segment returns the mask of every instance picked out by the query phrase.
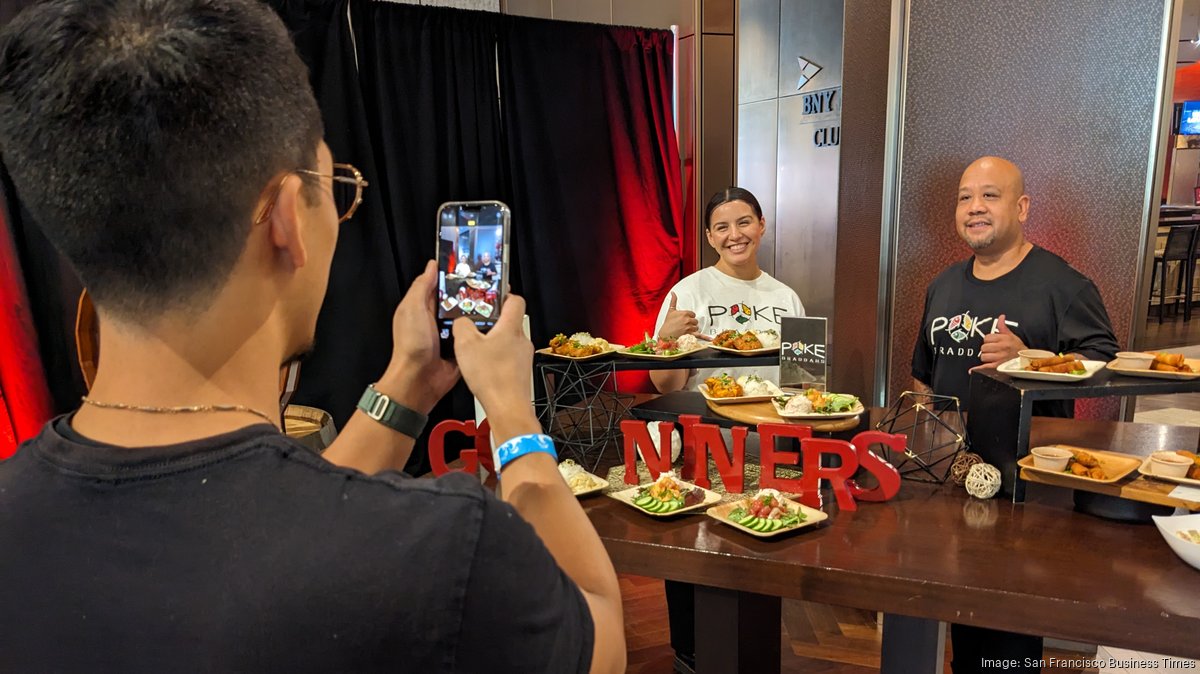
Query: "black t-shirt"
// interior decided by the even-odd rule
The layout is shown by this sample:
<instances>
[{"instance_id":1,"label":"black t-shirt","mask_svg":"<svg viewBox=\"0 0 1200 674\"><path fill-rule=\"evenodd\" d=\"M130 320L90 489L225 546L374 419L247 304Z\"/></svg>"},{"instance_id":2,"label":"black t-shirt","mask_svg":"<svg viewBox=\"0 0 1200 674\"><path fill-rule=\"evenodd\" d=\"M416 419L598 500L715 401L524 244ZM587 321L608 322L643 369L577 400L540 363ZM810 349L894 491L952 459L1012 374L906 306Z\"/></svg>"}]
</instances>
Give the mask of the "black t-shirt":
<instances>
[{"instance_id":1,"label":"black t-shirt","mask_svg":"<svg viewBox=\"0 0 1200 674\"><path fill-rule=\"evenodd\" d=\"M979 352L985 335L999 331L997 320L1002 313L1009 328L1028 348L1079 354L1091 360L1111 360L1119 349L1109 319L1095 284L1056 255L1035 245L1018 266L1000 278L988 281L980 280L973 275L973 257L949 267L932 282L927 290L921 332L916 342L912 363L912 377L931 386L935 394L958 396L966 409L969 405L969 369L980 364ZM1038 405L1035 414L1069 416L1071 405L1064 400L1050 405Z\"/></svg>"},{"instance_id":2,"label":"black t-shirt","mask_svg":"<svg viewBox=\"0 0 1200 674\"><path fill-rule=\"evenodd\" d=\"M371 477L332 465L264 424L196 442L154 448L128 449L92 443L73 433L60 417L0 466L0 669L6 671L235 672L470 671L587 672L591 658L594 628L584 597L556 563L527 522L468 475L454 474L435 480L415 480L393 472Z\"/></svg>"}]
</instances>

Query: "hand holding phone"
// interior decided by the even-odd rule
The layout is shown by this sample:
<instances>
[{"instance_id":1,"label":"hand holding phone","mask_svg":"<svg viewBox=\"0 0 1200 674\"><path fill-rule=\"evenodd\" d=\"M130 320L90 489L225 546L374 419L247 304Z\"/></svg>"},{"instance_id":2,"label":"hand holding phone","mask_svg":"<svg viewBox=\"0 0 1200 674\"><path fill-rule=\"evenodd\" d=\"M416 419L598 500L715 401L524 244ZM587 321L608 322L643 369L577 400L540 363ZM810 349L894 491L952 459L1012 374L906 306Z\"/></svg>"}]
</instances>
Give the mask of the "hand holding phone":
<instances>
[{"instance_id":1,"label":"hand holding phone","mask_svg":"<svg viewBox=\"0 0 1200 674\"><path fill-rule=\"evenodd\" d=\"M477 201L473 202L447 202L439 208L437 216L437 264L438 268L437 293L437 322L443 355L450 356L452 335L451 326L457 318L468 318L481 333L490 330L499 319L508 289L510 210L499 201Z\"/></svg>"},{"instance_id":2,"label":"hand holding phone","mask_svg":"<svg viewBox=\"0 0 1200 674\"><path fill-rule=\"evenodd\" d=\"M440 356L435 319L436 286L437 270L433 260L427 263L424 273L415 279L394 313L393 320L393 352L387 369L379 382L397 401L422 413L427 413L459 379L457 366Z\"/></svg>"}]
</instances>

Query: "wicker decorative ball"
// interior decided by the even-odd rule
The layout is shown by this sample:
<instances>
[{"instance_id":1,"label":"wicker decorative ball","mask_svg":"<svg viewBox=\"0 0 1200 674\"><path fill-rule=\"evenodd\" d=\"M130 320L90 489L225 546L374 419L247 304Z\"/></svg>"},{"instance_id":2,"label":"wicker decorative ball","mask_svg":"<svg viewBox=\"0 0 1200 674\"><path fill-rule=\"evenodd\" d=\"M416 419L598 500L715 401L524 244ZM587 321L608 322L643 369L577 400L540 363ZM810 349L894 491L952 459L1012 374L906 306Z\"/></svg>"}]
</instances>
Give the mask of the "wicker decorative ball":
<instances>
[{"instance_id":1,"label":"wicker decorative ball","mask_svg":"<svg viewBox=\"0 0 1200 674\"><path fill-rule=\"evenodd\" d=\"M996 467L985 463L980 463L971 467L966 478L965 485L967 492L973 496L984 499L992 498L999 490L1001 485L1001 473Z\"/></svg>"},{"instance_id":2,"label":"wicker decorative ball","mask_svg":"<svg viewBox=\"0 0 1200 674\"><path fill-rule=\"evenodd\" d=\"M950 479L956 484L963 485L971 468L976 465L984 462L981 456L972 452L963 452L957 456L951 466L950 473Z\"/></svg>"}]
</instances>

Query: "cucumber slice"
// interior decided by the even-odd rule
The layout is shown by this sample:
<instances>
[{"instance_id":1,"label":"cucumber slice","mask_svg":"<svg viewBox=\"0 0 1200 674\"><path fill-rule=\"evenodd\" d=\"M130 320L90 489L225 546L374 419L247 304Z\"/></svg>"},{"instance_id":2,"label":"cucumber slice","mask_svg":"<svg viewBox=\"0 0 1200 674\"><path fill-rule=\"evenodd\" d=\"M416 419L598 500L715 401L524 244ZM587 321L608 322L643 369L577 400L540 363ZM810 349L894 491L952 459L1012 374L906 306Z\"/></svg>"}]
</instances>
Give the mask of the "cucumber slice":
<instances>
[{"instance_id":1,"label":"cucumber slice","mask_svg":"<svg viewBox=\"0 0 1200 674\"><path fill-rule=\"evenodd\" d=\"M740 524L744 527L752 529L755 522L756 522L757 518L751 515L747 515L739 524Z\"/></svg>"},{"instance_id":2,"label":"cucumber slice","mask_svg":"<svg viewBox=\"0 0 1200 674\"><path fill-rule=\"evenodd\" d=\"M652 500L644 504L639 506L643 509L649 512L654 512L654 508L657 502L657 501L652 499Z\"/></svg>"},{"instance_id":3,"label":"cucumber slice","mask_svg":"<svg viewBox=\"0 0 1200 674\"><path fill-rule=\"evenodd\" d=\"M771 527L771 531L776 531L782 528L783 526L782 522L777 519L773 520L770 520Z\"/></svg>"},{"instance_id":4,"label":"cucumber slice","mask_svg":"<svg viewBox=\"0 0 1200 674\"><path fill-rule=\"evenodd\" d=\"M634 500L634 504L643 507L649 503L653 499L646 495L639 497Z\"/></svg>"},{"instance_id":5,"label":"cucumber slice","mask_svg":"<svg viewBox=\"0 0 1200 674\"><path fill-rule=\"evenodd\" d=\"M752 530L761 532L764 524L766 521L759 517L755 517L754 520L750 526Z\"/></svg>"},{"instance_id":6,"label":"cucumber slice","mask_svg":"<svg viewBox=\"0 0 1200 674\"><path fill-rule=\"evenodd\" d=\"M759 525L758 524L757 530L761 532L769 532L771 529L771 521L768 519L762 518Z\"/></svg>"},{"instance_id":7,"label":"cucumber slice","mask_svg":"<svg viewBox=\"0 0 1200 674\"><path fill-rule=\"evenodd\" d=\"M650 505L650 511L657 513L663 512L665 505L662 501L654 500Z\"/></svg>"},{"instance_id":8,"label":"cucumber slice","mask_svg":"<svg viewBox=\"0 0 1200 674\"><path fill-rule=\"evenodd\" d=\"M680 508L681 507L677 502L673 501L663 502L663 510L660 512L671 512Z\"/></svg>"}]
</instances>

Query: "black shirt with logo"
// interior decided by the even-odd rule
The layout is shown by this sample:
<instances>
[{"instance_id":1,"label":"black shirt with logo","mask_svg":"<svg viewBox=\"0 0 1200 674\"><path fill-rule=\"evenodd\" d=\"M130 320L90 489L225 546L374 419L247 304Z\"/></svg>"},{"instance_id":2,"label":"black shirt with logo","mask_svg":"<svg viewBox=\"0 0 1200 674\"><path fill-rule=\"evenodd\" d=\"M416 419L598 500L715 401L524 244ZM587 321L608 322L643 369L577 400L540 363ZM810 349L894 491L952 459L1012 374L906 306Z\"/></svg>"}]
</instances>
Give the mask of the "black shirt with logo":
<instances>
[{"instance_id":1,"label":"black shirt with logo","mask_svg":"<svg viewBox=\"0 0 1200 674\"><path fill-rule=\"evenodd\" d=\"M969 369L981 363L979 353L985 335L999 331L998 318L1004 314L1006 325L1028 348L1078 354L1089 360L1111 360L1119 348L1097 288L1089 279L1071 267L1060 257L1035 245L1018 266L999 278L987 281L976 278L973 273L973 257L949 267L932 282L927 290L921 332L916 342L912 363L912 377L929 385L936 394L958 396L965 409L969 406ZM1050 405L1038 405L1035 414L1067 417L1073 407L1064 400Z\"/></svg>"},{"instance_id":2,"label":"black shirt with logo","mask_svg":"<svg viewBox=\"0 0 1200 674\"><path fill-rule=\"evenodd\" d=\"M0 465L0 670L18 672L396 672L587 672L590 664L594 632L589 610L577 586L562 572L530 525L471 476L459 473L425 481L390 472L371 477L333 465L264 424L198 441L169 446L133 449L100 444L81 437L60 417Z\"/></svg>"}]
</instances>

